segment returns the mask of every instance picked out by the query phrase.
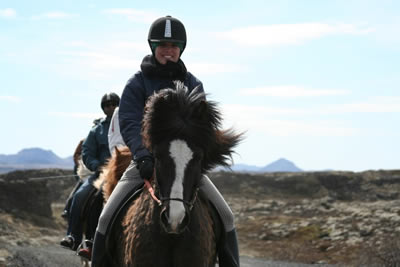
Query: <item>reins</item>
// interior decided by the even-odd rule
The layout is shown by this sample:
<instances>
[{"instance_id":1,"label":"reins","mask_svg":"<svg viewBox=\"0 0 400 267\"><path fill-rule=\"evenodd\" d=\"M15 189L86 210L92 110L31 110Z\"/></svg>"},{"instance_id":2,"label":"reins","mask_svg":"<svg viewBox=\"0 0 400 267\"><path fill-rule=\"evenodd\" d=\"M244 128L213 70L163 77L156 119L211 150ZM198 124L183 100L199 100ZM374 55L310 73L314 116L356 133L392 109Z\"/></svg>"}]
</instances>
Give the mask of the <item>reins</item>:
<instances>
[{"instance_id":1,"label":"reins","mask_svg":"<svg viewBox=\"0 0 400 267\"><path fill-rule=\"evenodd\" d=\"M160 200L155 194L155 193L154 189L151 184L149 180L145 179L144 178L144 183L152 198L160 207L164 201L178 201L182 202L188 206L191 211L197 199L199 189L198 186L195 190L193 197L191 201L187 201L183 199L179 198L170 198L160 197Z\"/></svg>"},{"instance_id":2,"label":"reins","mask_svg":"<svg viewBox=\"0 0 400 267\"><path fill-rule=\"evenodd\" d=\"M167 198L161 197L161 202L167 201L171 201L171 200L175 201L179 201L184 203L185 204L189 207L189 210L192 210L193 207L195 202L197 199L198 192L199 188L196 188L195 192L194 193L193 197L191 201L187 201L183 199L177 198Z\"/></svg>"},{"instance_id":3,"label":"reins","mask_svg":"<svg viewBox=\"0 0 400 267\"><path fill-rule=\"evenodd\" d=\"M158 204L160 206L162 205L162 201L159 200L155 195L154 189L153 188L149 181L150 180L144 179L144 181L145 185L149 192L151 196Z\"/></svg>"}]
</instances>

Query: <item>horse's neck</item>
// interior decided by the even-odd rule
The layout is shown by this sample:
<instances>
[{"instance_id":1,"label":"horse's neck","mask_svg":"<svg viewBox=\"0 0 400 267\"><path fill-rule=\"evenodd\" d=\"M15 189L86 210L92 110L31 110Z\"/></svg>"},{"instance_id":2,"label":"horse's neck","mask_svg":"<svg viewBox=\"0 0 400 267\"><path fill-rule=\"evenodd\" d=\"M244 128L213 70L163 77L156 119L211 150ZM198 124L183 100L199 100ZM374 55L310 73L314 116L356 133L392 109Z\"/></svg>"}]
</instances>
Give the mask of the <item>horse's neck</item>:
<instances>
[{"instance_id":1,"label":"horse's neck","mask_svg":"<svg viewBox=\"0 0 400 267\"><path fill-rule=\"evenodd\" d=\"M125 220L124 224L133 224L142 225L144 220L148 223L144 224L147 225L154 223L151 218L153 217L152 214L158 214L154 218L159 218L158 215L160 211L158 205L152 198L150 194L146 188L145 188L136 199L134 199L132 204L129 209L126 216L125 215ZM146 220L151 220L147 222Z\"/></svg>"}]
</instances>

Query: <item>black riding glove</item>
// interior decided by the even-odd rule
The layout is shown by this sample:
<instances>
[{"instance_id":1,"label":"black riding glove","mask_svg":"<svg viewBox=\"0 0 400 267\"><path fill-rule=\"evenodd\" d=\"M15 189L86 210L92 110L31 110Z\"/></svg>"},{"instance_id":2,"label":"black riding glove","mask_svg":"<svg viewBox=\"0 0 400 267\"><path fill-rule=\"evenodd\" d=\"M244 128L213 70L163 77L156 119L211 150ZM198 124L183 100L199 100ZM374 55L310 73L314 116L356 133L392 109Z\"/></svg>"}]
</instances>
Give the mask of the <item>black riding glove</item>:
<instances>
[{"instance_id":1,"label":"black riding glove","mask_svg":"<svg viewBox=\"0 0 400 267\"><path fill-rule=\"evenodd\" d=\"M137 160L137 168L139 171L140 175L142 179L146 179L148 180L152 177L154 168L154 159L150 156L146 156Z\"/></svg>"}]
</instances>

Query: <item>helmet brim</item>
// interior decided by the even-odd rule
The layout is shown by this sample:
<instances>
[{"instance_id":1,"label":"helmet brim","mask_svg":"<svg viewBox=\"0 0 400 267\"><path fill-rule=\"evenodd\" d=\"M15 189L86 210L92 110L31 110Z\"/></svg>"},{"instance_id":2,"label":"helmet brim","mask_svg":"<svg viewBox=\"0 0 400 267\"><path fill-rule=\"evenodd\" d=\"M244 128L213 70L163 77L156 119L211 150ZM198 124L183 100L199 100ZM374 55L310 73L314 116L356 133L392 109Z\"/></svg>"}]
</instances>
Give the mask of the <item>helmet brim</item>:
<instances>
[{"instance_id":1,"label":"helmet brim","mask_svg":"<svg viewBox=\"0 0 400 267\"><path fill-rule=\"evenodd\" d=\"M173 39L150 39L147 41L156 43L165 42L178 43L185 44L185 42L181 40Z\"/></svg>"}]
</instances>

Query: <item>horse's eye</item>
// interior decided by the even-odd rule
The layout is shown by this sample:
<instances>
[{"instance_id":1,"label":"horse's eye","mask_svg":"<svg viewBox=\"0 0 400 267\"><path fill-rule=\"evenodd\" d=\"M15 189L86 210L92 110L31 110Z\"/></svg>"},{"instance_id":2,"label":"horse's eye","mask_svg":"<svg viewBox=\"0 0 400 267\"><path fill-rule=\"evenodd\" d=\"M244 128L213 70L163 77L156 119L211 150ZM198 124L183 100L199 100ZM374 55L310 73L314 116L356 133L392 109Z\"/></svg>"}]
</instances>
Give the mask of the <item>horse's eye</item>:
<instances>
[{"instance_id":1,"label":"horse's eye","mask_svg":"<svg viewBox=\"0 0 400 267\"><path fill-rule=\"evenodd\" d=\"M198 151L197 153L194 153L193 158L195 160L202 160L203 159L203 155L202 151Z\"/></svg>"}]
</instances>

